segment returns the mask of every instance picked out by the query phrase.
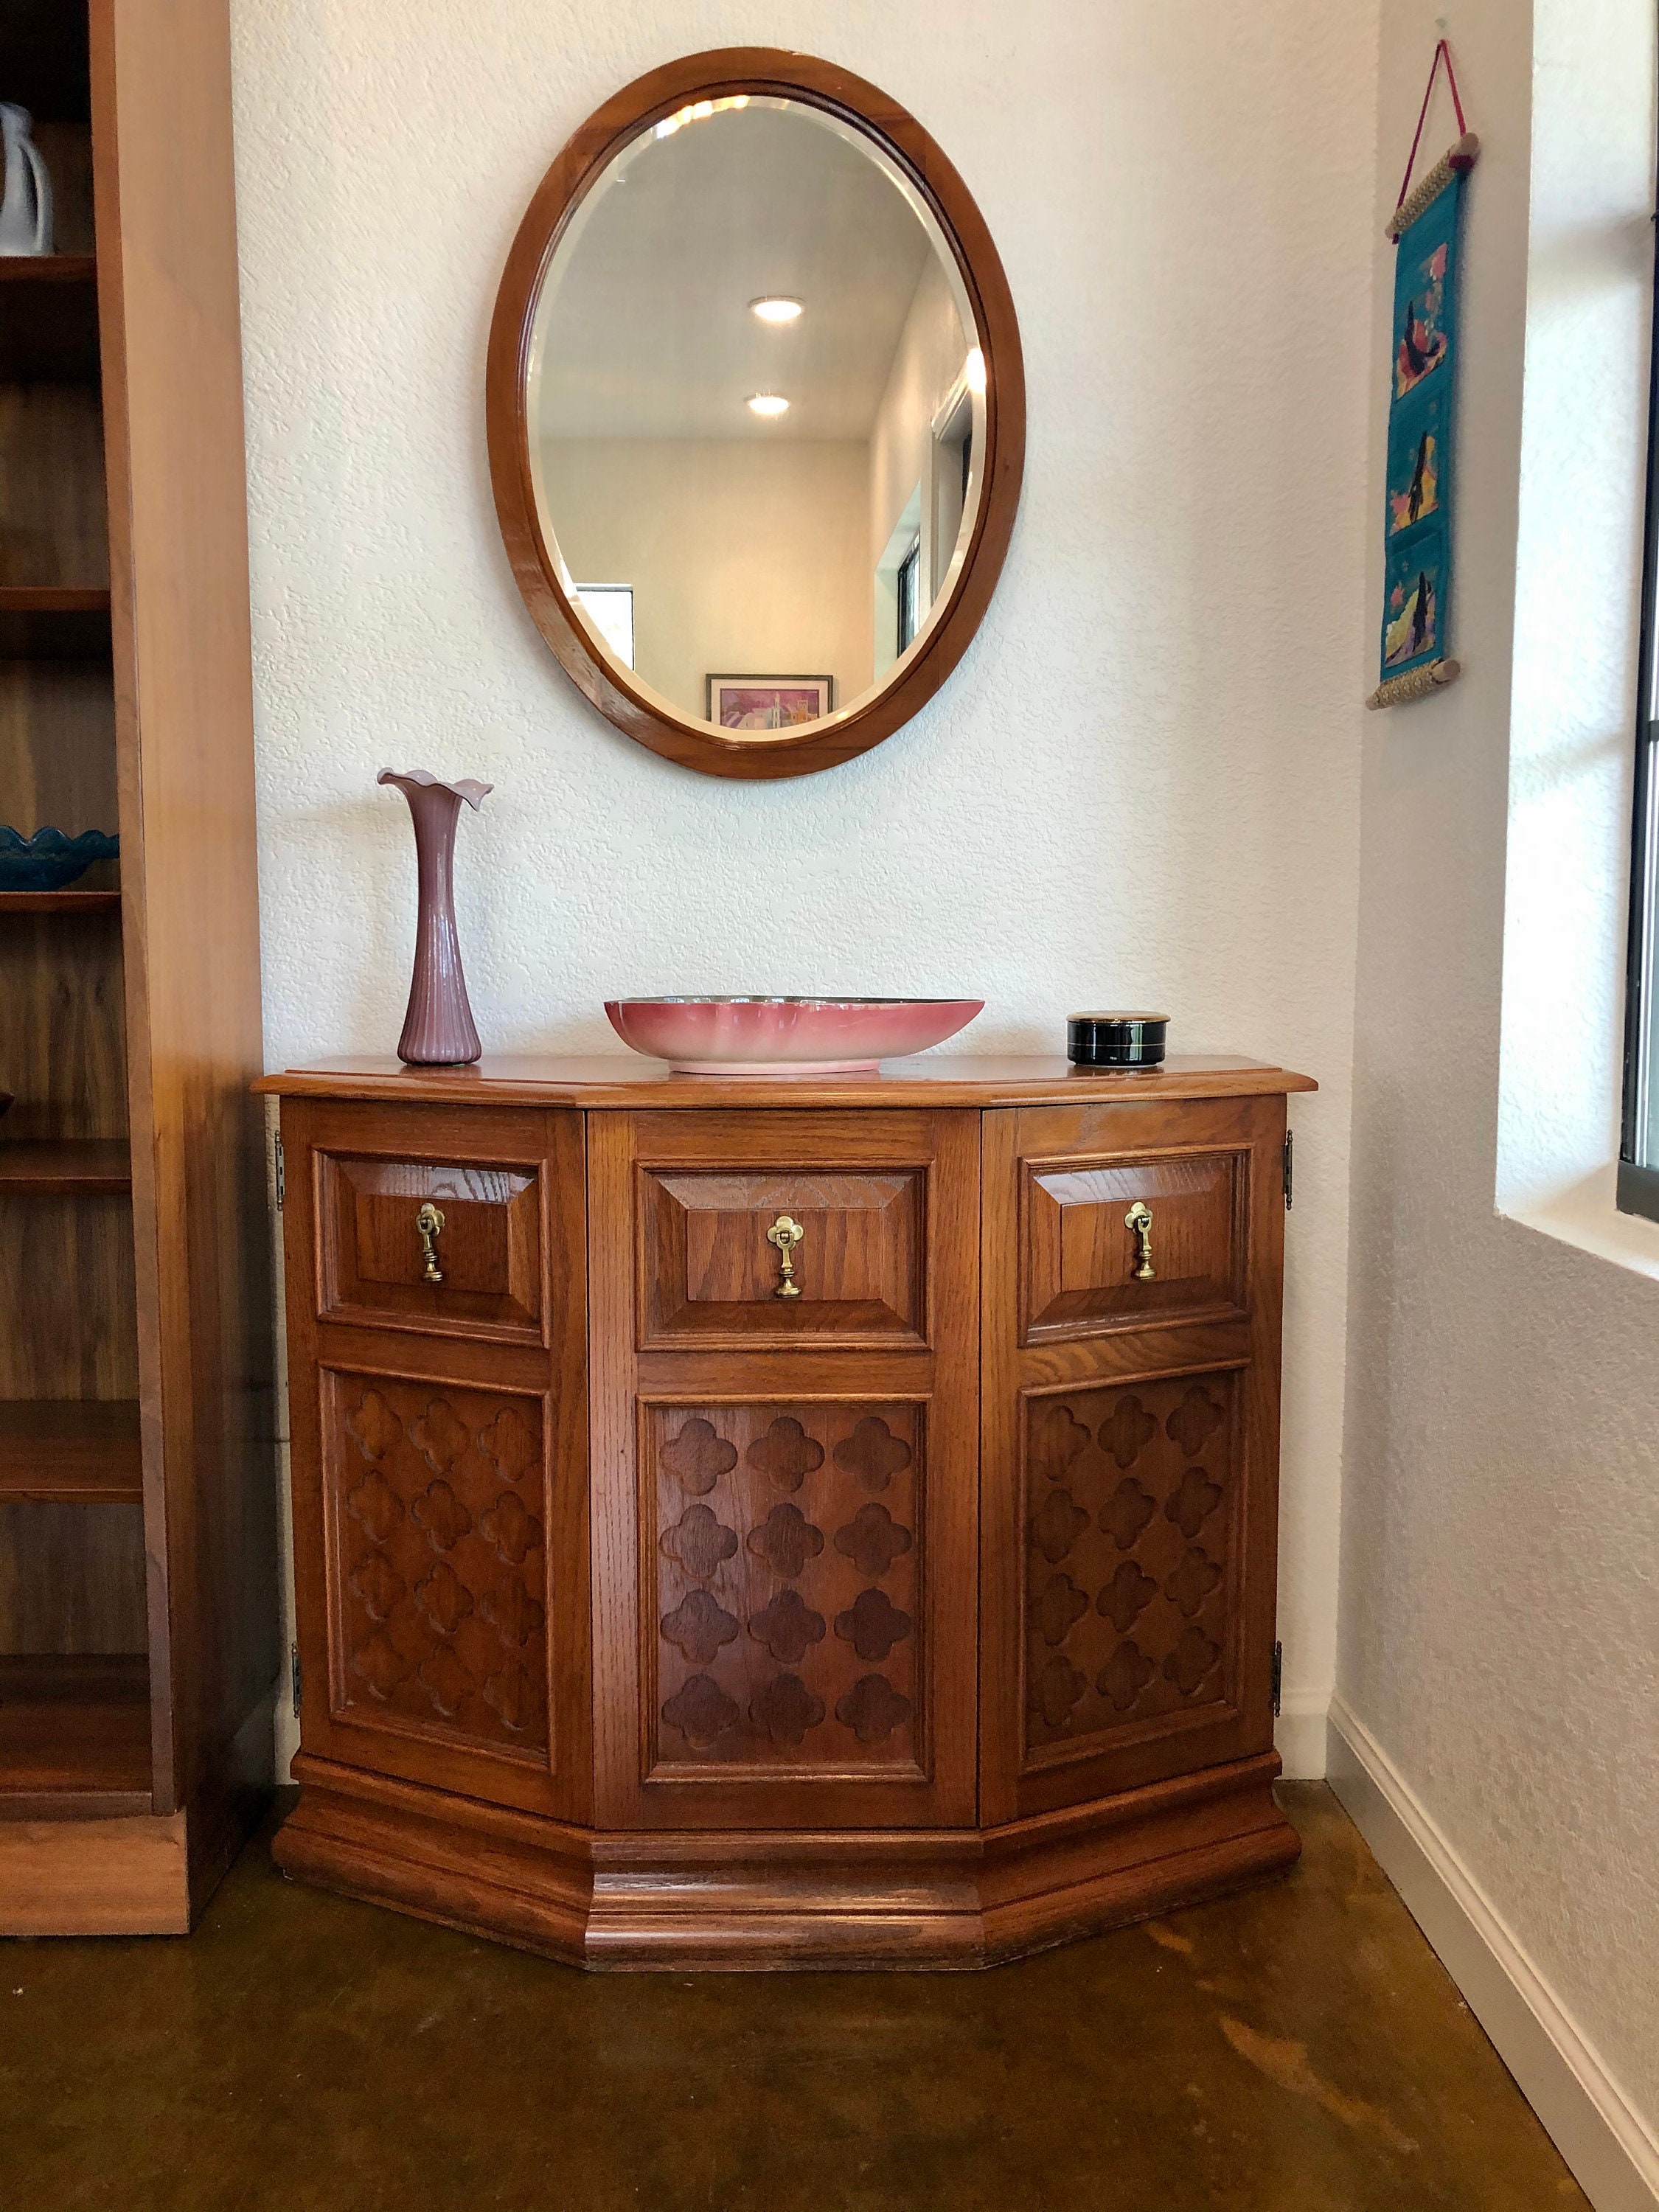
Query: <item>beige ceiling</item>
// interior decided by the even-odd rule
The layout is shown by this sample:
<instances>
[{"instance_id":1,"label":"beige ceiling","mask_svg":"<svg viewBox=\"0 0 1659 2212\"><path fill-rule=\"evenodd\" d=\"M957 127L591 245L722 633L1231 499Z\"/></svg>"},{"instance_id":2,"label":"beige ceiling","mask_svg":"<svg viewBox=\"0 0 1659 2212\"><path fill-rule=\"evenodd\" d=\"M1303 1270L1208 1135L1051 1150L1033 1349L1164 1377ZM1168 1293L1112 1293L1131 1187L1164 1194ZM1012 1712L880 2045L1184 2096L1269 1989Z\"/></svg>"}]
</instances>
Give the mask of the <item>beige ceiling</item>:
<instances>
[{"instance_id":1,"label":"beige ceiling","mask_svg":"<svg viewBox=\"0 0 1659 2212\"><path fill-rule=\"evenodd\" d=\"M896 183L868 152L808 107L752 106L691 122L665 138L637 141L613 176L597 187L578 236L556 257L539 386L544 437L867 439L884 387L898 338L933 238ZM772 293L799 297L805 311L793 325L769 328L748 312L750 299ZM776 391L792 402L781 421L763 423L744 403L756 391Z\"/></svg>"}]
</instances>

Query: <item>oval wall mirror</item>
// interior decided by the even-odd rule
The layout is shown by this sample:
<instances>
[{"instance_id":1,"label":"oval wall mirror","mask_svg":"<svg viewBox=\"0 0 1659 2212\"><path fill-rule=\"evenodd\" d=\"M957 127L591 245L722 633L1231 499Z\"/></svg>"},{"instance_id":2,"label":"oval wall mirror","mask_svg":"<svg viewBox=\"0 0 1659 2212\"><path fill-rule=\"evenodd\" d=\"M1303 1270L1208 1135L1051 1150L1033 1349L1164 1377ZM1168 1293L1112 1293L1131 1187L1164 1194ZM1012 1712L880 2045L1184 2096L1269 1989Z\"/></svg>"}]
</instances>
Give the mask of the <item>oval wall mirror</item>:
<instances>
[{"instance_id":1,"label":"oval wall mirror","mask_svg":"<svg viewBox=\"0 0 1659 2212\"><path fill-rule=\"evenodd\" d=\"M1024 416L1023 366L1014 310L995 247L966 188L927 132L881 92L843 71L804 56L742 48L672 64L622 91L576 132L544 178L511 250L492 325L486 392L491 471L498 514L518 584L542 634L580 690L623 732L685 766L726 776L774 777L824 769L869 748L907 720L949 676L983 615L1006 550L1022 477Z\"/></svg>"}]
</instances>

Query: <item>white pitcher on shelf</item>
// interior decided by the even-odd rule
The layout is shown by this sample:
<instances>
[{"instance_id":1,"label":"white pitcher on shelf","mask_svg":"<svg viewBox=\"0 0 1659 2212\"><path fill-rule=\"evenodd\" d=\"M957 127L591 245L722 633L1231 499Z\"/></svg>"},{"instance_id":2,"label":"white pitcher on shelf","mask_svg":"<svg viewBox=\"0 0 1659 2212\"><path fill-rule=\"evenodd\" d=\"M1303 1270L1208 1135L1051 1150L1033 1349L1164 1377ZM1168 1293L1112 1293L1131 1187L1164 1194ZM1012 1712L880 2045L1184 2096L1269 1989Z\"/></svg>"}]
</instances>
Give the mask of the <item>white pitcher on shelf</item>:
<instances>
[{"instance_id":1,"label":"white pitcher on shelf","mask_svg":"<svg viewBox=\"0 0 1659 2212\"><path fill-rule=\"evenodd\" d=\"M48 256L53 252L52 195L50 177L44 160L30 137L32 118L29 111L21 106L0 101L0 136L3 141L4 165L3 196L0 198L0 256Z\"/></svg>"}]
</instances>

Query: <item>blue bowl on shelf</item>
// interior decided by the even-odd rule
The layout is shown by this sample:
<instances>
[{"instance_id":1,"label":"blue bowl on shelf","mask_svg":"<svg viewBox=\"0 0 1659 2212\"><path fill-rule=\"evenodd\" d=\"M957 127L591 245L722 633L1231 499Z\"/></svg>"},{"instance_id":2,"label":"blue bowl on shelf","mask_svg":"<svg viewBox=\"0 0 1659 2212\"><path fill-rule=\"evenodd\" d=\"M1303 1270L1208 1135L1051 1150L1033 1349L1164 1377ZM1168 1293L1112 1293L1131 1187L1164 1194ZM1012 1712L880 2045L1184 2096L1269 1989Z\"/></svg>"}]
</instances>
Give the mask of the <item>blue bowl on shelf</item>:
<instances>
[{"instance_id":1,"label":"blue bowl on shelf","mask_svg":"<svg viewBox=\"0 0 1659 2212\"><path fill-rule=\"evenodd\" d=\"M0 891L47 891L61 890L77 880L93 864L118 857L118 836L98 831L87 831L71 839L58 829L46 826L26 838L17 830L0 824Z\"/></svg>"}]
</instances>

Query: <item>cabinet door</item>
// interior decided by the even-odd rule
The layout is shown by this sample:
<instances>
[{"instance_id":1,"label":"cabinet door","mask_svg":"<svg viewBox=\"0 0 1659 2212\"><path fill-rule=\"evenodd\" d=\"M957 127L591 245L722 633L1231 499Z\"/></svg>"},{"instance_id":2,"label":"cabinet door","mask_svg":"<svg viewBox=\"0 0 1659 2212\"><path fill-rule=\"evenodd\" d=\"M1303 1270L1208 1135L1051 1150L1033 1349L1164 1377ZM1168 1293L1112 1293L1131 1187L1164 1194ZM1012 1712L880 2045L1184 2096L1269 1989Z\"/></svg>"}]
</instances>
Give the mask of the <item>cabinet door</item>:
<instances>
[{"instance_id":1,"label":"cabinet door","mask_svg":"<svg viewBox=\"0 0 1659 2212\"><path fill-rule=\"evenodd\" d=\"M1271 1747L1281 1307L1283 1099L1273 1098L1005 1109L984 1116L981 1604L982 1817L991 1822L1083 1802Z\"/></svg>"},{"instance_id":2,"label":"cabinet door","mask_svg":"<svg viewBox=\"0 0 1659 2212\"><path fill-rule=\"evenodd\" d=\"M584 1165L580 1114L287 1103L283 1117L294 1510L305 1758L431 1785L509 1807L582 1818L589 1802ZM416 1219L428 1202L444 1217L428 1258Z\"/></svg>"},{"instance_id":3,"label":"cabinet door","mask_svg":"<svg viewBox=\"0 0 1659 2212\"><path fill-rule=\"evenodd\" d=\"M975 1808L979 1116L975 1113L709 1111L589 1115L597 1813L601 1826L900 1826L971 1822Z\"/></svg>"}]
</instances>

